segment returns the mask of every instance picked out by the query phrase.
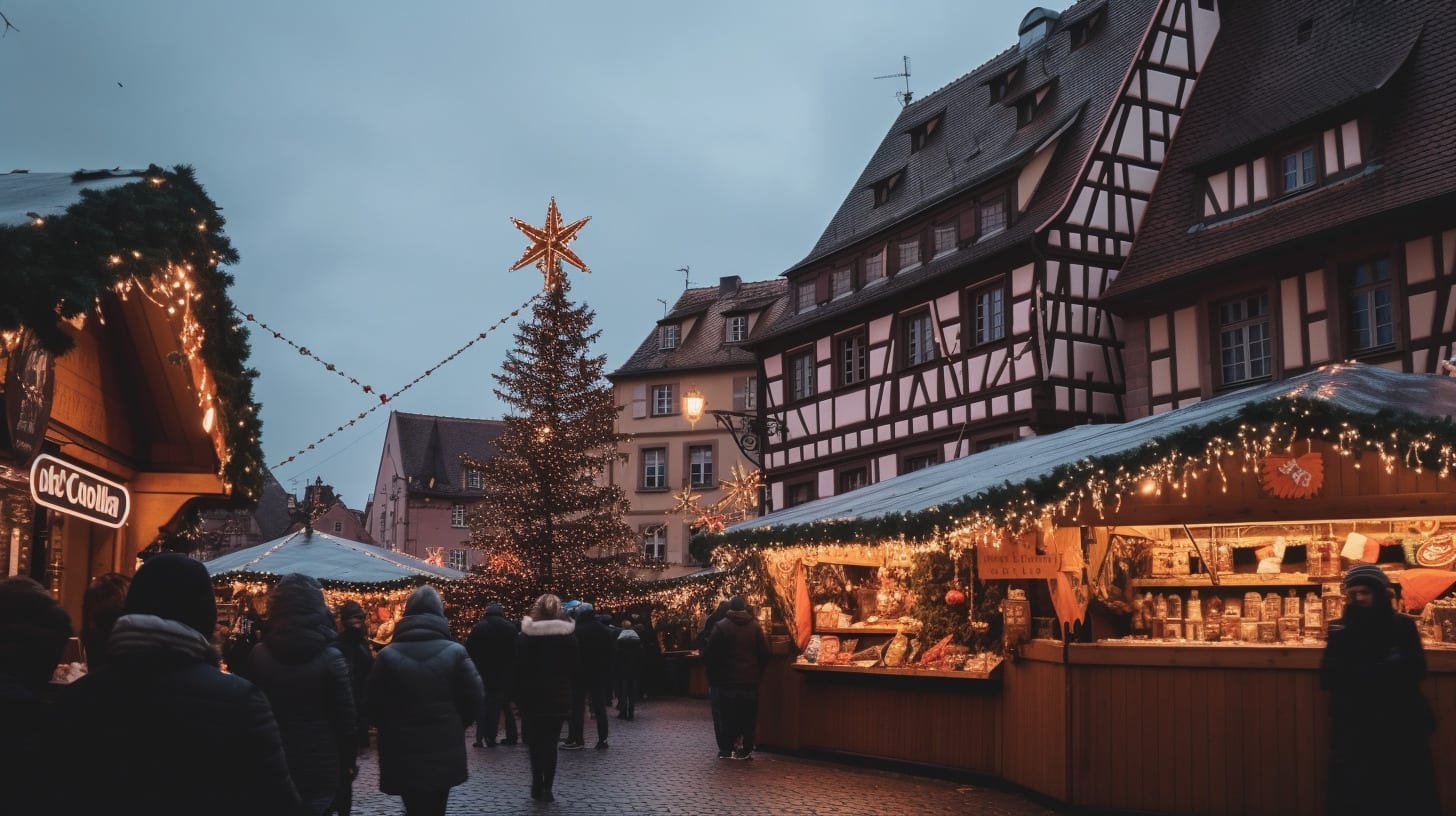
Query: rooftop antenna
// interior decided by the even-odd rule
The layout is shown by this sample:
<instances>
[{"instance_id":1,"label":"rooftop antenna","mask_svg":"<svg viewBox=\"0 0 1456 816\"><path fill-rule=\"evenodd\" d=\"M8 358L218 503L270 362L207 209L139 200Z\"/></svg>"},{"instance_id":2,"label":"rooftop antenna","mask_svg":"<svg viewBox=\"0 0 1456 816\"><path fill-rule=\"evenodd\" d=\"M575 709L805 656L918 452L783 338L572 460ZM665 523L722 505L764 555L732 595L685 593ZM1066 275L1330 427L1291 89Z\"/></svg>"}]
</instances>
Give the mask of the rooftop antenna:
<instances>
[{"instance_id":1,"label":"rooftop antenna","mask_svg":"<svg viewBox=\"0 0 1456 816\"><path fill-rule=\"evenodd\" d=\"M662 304L665 318L668 310L668 303L665 299L661 298L656 298L657 301Z\"/></svg>"},{"instance_id":2,"label":"rooftop antenna","mask_svg":"<svg viewBox=\"0 0 1456 816\"><path fill-rule=\"evenodd\" d=\"M685 290L691 287L690 274L690 266L685 266L674 271L676 271L684 273Z\"/></svg>"},{"instance_id":3,"label":"rooftop antenna","mask_svg":"<svg viewBox=\"0 0 1456 816\"><path fill-rule=\"evenodd\" d=\"M899 73L874 77L874 79L882 79L903 77L905 81L905 90L902 92L896 92L895 96L901 101L902 106L908 106L914 97L909 85L910 71L908 56L902 56L903 70Z\"/></svg>"}]
</instances>

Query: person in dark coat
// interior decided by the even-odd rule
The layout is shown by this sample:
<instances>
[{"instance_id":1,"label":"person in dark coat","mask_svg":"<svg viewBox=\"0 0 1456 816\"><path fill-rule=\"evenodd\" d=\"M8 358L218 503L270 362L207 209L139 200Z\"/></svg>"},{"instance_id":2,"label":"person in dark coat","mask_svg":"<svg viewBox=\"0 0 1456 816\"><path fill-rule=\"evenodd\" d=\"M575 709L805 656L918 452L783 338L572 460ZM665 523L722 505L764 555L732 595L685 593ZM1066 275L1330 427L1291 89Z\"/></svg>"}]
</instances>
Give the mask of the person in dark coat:
<instances>
[{"instance_id":1,"label":"person in dark coat","mask_svg":"<svg viewBox=\"0 0 1456 816\"><path fill-rule=\"evenodd\" d=\"M105 667L74 683L65 700L71 755L68 767L85 769L85 783L67 788L73 799L61 813L143 813L160 816L206 813L251 816L262 813L295 813L299 805L271 705L262 690L244 678L219 671L220 658L209 638L214 630L217 612L210 577L202 563L180 554L166 553L150 557L135 574L127 597L126 614L117 621L107 642Z\"/></svg>"},{"instance_id":2,"label":"person in dark coat","mask_svg":"<svg viewBox=\"0 0 1456 816\"><path fill-rule=\"evenodd\" d=\"M598 738L595 749L608 749L608 720L606 712L606 698L609 692L612 660L615 645L612 633L597 619L592 603L582 603L572 612L576 620L575 634L580 648L581 668L573 688L573 699L568 728L568 738L562 747L568 750L584 748L585 707L589 701L595 722Z\"/></svg>"},{"instance_id":3,"label":"person in dark coat","mask_svg":"<svg viewBox=\"0 0 1456 816\"><path fill-rule=\"evenodd\" d=\"M89 672L104 666L106 642L115 623L125 612L125 600L132 578L119 573L111 572L98 576L90 582L83 597L82 612L81 641Z\"/></svg>"},{"instance_id":4,"label":"person in dark coat","mask_svg":"<svg viewBox=\"0 0 1456 816\"><path fill-rule=\"evenodd\" d=\"M532 774L531 797L538 801L554 802L552 790L557 766L557 741L572 704L572 678L580 672L579 645L574 635L575 624L564 617L559 597L546 593L536 600L529 614L522 619L515 662L514 697L521 710L523 737L528 747Z\"/></svg>"},{"instance_id":5,"label":"person in dark coat","mask_svg":"<svg viewBox=\"0 0 1456 816\"><path fill-rule=\"evenodd\" d=\"M710 665L716 663L719 672L723 730L719 737L719 758L751 759L755 744L756 721L758 709L758 685L770 656L767 640L757 620L749 611L744 598L735 595L729 602L729 610L709 635L706 658ZM741 746L734 751L735 742Z\"/></svg>"},{"instance_id":6,"label":"person in dark coat","mask_svg":"<svg viewBox=\"0 0 1456 816\"><path fill-rule=\"evenodd\" d=\"M485 685L484 701L476 723L475 747L494 747L497 743L497 730L502 714L505 722L505 745L515 745L518 741L517 722L510 703L511 687L514 675L514 660L516 641L519 631L516 625L506 618L501 603L490 603L486 608L482 619L472 630L466 641L466 647Z\"/></svg>"},{"instance_id":7,"label":"person in dark coat","mask_svg":"<svg viewBox=\"0 0 1456 816\"><path fill-rule=\"evenodd\" d=\"M640 683L644 650L639 633L633 627L622 627L615 641L615 661L619 683L618 717L625 720L635 720L635 703L640 695Z\"/></svg>"},{"instance_id":8,"label":"person in dark coat","mask_svg":"<svg viewBox=\"0 0 1456 816\"><path fill-rule=\"evenodd\" d=\"M61 813L58 808L63 769L69 759L63 752L59 724L45 692L72 632L70 616L41 585L27 577L13 577L0 582L0 783L4 789L3 810L15 813Z\"/></svg>"},{"instance_id":9,"label":"person in dark coat","mask_svg":"<svg viewBox=\"0 0 1456 816\"><path fill-rule=\"evenodd\" d=\"M408 816L439 816L445 813L450 789L466 781L468 774L464 737L466 727L474 721L484 692L480 678L464 647L451 639L443 604L435 588L423 585L410 595L388 646L379 653L366 683L365 706L376 729L381 792L401 796Z\"/></svg>"},{"instance_id":10,"label":"person in dark coat","mask_svg":"<svg viewBox=\"0 0 1456 816\"><path fill-rule=\"evenodd\" d=\"M337 645L349 666L351 683L356 709L356 744L359 749L366 749L369 744L369 727L363 704L365 682L373 666L374 654L367 638L366 613L359 603L350 600L342 604L339 611L339 636Z\"/></svg>"},{"instance_id":11,"label":"person in dark coat","mask_svg":"<svg viewBox=\"0 0 1456 816\"><path fill-rule=\"evenodd\" d=\"M1328 805L1330 814L1397 813L1408 816L1440 813L1430 742L1435 726L1433 715L1418 686L1427 669L1420 636L1412 620L1394 611L1388 576L1374 564L1352 566L1343 579L1347 602L1341 619L1330 623L1321 665L1321 686L1329 692L1332 721Z\"/></svg>"},{"instance_id":12,"label":"person in dark coat","mask_svg":"<svg viewBox=\"0 0 1456 816\"><path fill-rule=\"evenodd\" d=\"M721 671L715 662L707 660L707 644L715 626L725 618L729 608L729 600L721 600L716 608L706 619L703 628L694 639L694 643L703 662L705 671L716 745L722 746L723 742L723 728L719 687L721 683ZM720 746L719 753L720 759L724 757Z\"/></svg>"},{"instance_id":13,"label":"person in dark coat","mask_svg":"<svg viewBox=\"0 0 1456 816\"><path fill-rule=\"evenodd\" d=\"M268 594L268 623L261 643L252 650L238 672L259 686L268 697L279 726L290 773L303 802L303 812L319 816L337 808L336 798L357 774L356 711L349 665L337 647L337 630L317 579L297 573L283 576Z\"/></svg>"}]
</instances>

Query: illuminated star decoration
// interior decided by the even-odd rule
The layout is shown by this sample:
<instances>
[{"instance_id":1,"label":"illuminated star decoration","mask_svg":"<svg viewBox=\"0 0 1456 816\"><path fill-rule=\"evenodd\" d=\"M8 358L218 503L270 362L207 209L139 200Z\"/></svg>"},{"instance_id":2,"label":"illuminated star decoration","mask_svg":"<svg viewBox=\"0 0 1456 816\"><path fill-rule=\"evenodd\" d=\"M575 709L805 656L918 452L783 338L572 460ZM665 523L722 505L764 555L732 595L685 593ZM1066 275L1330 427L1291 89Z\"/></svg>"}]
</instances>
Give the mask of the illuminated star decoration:
<instances>
[{"instance_id":1,"label":"illuminated star decoration","mask_svg":"<svg viewBox=\"0 0 1456 816\"><path fill-rule=\"evenodd\" d=\"M423 560L428 564L436 566L445 566L444 561L444 546L434 546L426 548L427 557Z\"/></svg>"},{"instance_id":2,"label":"illuminated star decoration","mask_svg":"<svg viewBox=\"0 0 1456 816\"><path fill-rule=\"evenodd\" d=\"M549 203L545 226L538 228L512 217L513 224L531 240L531 244L516 263L511 267L511 272L534 263L541 271L547 288L555 290L561 271L561 261L572 264L583 272L591 271L584 263L568 246L580 230L591 218L585 217L565 226L553 196Z\"/></svg>"},{"instance_id":3,"label":"illuminated star decoration","mask_svg":"<svg viewBox=\"0 0 1456 816\"><path fill-rule=\"evenodd\" d=\"M705 530L712 533L722 532L726 526L727 519L724 514L717 512L717 504L713 507L706 509L694 507L696 518L690 526L695 529Z\"/></svg>"},{"instance_id":4,"label":"illuminated star decoration","mask_svg":"<svg viewBox=\"0 0 1456 816\"><path fill-rule=\"evenodd\" d=\"M725 492L724 500L719 505L729 505L736 511L739 519L747 518L749 511L758 506L761 483L761 473L756 470L750 471L735 463L730 469L731 479L723 480L719 485Z\"/></svg>"},{"instance_id":5,"label":"illuminated star decoration","mask_svg":"<svg viewBox=\"0 0 1456 816\"><path fill-rule=\"evenodd\" d=\"M673 496L676 501L672 509L668 511L669 514L690 513L695 513L699 512L697 501L703 496L693 493L690 487L685 486L682 490Z\"/></svg>"}]
</instances>

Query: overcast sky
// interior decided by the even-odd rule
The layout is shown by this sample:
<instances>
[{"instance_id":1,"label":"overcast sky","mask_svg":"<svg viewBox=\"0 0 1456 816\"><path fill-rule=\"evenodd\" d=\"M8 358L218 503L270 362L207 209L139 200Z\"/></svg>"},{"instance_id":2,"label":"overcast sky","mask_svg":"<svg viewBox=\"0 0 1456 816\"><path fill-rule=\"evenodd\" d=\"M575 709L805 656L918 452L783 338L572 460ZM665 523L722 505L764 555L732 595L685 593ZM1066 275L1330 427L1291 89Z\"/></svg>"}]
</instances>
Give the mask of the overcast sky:
<instances>
[{"instance_id":1,"label":"overcast sky","mask_svg":"<svg viewBox=\"0 0 1456 816\"><path fill-rule=\"evenodd\" d=\"M1027 5L988 0L860 0L749 2L267 2L0 0L0 9L16 28L0 39L0 171L191 165L228 220L227 232L241 255L232 296L237 305L378 391L395 391L530 298L542 283L535 270L506 271L527 245L509 217L539 225L554 194L566 220L592 216L573 247L593 272L573 275L573 297L593 307L609 372L624 362L683 287L685 265L695 286L713 285L723 275L772 279L808 253L898 113L903 80L872 77L900 72L902 54L911 57L911 89L924 96L1012 45ZM494 419L503 413L490 379L514 341L508 325L396 400L274 474L294 493L319 475L359 510L372 490L389 409ZM275 465L379 401L255 327L252 344L268 465Z\"/></svg>"}]
</instances>

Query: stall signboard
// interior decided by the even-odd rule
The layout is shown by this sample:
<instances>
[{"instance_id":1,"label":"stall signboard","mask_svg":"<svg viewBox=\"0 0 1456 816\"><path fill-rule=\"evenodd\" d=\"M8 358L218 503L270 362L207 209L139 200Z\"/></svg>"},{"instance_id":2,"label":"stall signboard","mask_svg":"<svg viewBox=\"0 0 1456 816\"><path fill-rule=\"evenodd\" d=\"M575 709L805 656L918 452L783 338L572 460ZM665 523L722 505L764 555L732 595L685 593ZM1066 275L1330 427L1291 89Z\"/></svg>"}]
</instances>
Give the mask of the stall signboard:
<instances>
[{"instance_id":1,"label":"stall signboard","mask_svg":"<svg viewBox=\"0 0 1456 816\"><path fill-rule=\"evenodd\" d=\"M1037 549L1037 534L1033 532L1015 537L1009 537L1000 548L980 547L977 552L977 572L980 580L1033 579L1050 579L1056 575L1061 565L1061 557L1055 553L1039 553Z\"/></svg>"},{"instance_id":2,"label":"stall signboard","mask_svg":"<svg viewBox=\"0 0 1456 816\"><path fill-rule=\"evenodd\" d=\"M4 393L0 408L3 418L0 428L0 446L9 448L16 466L23 468L38 451L44 439L50 415L54 385L54 356L42 346L32 332L22 332L20 341L10 357L3 381Z\"/></svg>"},{"instance_id":3,"label":"stall signboard","mask_svg":"<svg viewBox=\"0 0 1456 816\"><path fill-rule=\"evenodd\" d=\"M126 522L130 508L130 495L125 486L90 471L73 462L51 454L41 454L35 459L30 472L30 488L32 499L38 504L77 517L113 528L119 528Z\"/></svg>"}]
</instances>

